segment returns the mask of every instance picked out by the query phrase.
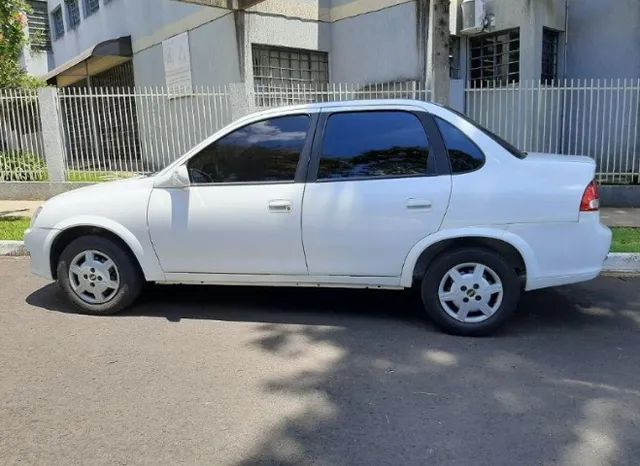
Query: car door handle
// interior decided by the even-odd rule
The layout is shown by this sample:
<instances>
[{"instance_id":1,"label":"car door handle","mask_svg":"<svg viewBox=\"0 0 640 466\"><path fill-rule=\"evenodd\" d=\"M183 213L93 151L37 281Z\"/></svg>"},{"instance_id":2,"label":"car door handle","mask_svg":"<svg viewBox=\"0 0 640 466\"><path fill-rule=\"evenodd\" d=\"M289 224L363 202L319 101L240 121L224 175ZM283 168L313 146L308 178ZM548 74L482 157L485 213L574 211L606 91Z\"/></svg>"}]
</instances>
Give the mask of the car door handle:
<instances>
[{"instance_id":1,"label":"car door handle","mask_svg":"<svg viewBox=\"0 0 640 466\"><path fill-rule=\"evenodd\" d=\"M423 199L410 198L409 200L408 198L406 205L407 209L429 209L433 206L432 205L431 201Z\"/></svg>"},{"instance_id":2,"label":"car door handle","mask_svg":"<svg viewBox=\"0 0 640 466\"><path fill-rule=\"evenodd\" d=\"M269 211L276 213L289 213L292 209L292 205L291 201L285 200L274 200L270 201L268 205Z\"/></svg>"}]
</instances>

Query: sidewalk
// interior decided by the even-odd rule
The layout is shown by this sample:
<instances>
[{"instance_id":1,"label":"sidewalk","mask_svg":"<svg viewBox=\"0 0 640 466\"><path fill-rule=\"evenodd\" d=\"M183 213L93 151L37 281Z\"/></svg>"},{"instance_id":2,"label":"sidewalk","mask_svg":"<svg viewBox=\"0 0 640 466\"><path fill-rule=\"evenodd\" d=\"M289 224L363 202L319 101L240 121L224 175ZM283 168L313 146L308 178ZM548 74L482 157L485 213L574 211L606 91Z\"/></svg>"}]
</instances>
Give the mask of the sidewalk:
<instances>
[{"instance_id":1,"label":"sidewalk","mask_svg":"<svg viewBox=\"0 0 640 466\"><path fill-rule=\"evenodd\" d=\"M602 222L609 226L618 227L633 227L640 228L640 208L601 208L601 218Z\"/></svg>"},{"instance_id":2,"label":"sidewalk","mask_svg":"<svg viewBox=\"0 0 640 466\"><path fill-rule=\"evenodd\" d=\"M45 202L43 201L14 201L0 200L0 218L5 217L31 217L37 208Z\"/></svg>"},{"instance_id":3,"label":"sidewalk","mask_svg":"<svg viewBox=\"0 0 640 466\"><path fill-rule=\"evenodd\" d=\"M609 226L620 227L635 227L640 228L640 208L601 208L601 214L602 222ZM30 217L33 213L44 201L6 201L0 200L0 218L5 217L14 217L19 216Z\"/></svg>"}]
</instances>

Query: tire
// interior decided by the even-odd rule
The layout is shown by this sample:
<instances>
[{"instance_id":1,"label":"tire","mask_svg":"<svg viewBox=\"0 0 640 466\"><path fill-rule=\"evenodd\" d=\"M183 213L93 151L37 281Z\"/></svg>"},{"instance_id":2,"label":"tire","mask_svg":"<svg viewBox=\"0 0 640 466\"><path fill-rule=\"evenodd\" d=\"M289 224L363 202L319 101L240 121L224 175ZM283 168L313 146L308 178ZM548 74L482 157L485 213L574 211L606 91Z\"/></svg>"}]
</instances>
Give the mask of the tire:
<instances>
[{"instance_id":1,"label":"tire","mask_svg":"<svg viewBox=\"0 0 640 466\"><path fill-rule=\"evenodd\" d=\"M88 235L77 238L67 245L61 254L57 266L57 276L59 285L68 299L79 313L98 315L107 315L119 312L130 306L140 294L144 283L143 277L137 263L130 253L115 241L101 236Z\"/></svg>"},{"instance_id":2,"label":"tire","mask_svg":"<svg viewBox=\"0 0 640 466\"><path fill-rule=\"evenodd\" d=\"M504 324L514 312L520 299L521 285L515 270L502 256L488 249L468 247L459 249L439 255L426 270L421 287L422 300L427 314L439 328L450 334L464 336L485 336L494 332Z\"/></svg>"}]
</instances>

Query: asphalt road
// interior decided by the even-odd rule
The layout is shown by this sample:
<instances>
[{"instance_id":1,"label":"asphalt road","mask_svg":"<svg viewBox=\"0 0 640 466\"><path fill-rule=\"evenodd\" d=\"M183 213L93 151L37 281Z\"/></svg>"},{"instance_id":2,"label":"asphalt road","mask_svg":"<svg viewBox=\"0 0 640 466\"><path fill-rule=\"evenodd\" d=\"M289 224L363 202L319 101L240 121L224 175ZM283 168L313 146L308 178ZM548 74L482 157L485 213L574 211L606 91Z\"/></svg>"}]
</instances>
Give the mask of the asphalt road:
<instances>
[{"instance_id":1,"label":"asphalt road","mask_svg":"<svg viewBox=\"0 0 640 466\"><path fill-rule=\"evenodd\" d=\"M0 464L333 464L589 465L640 464L640 279L605 277L587 284L527 294L513 323L497 337L481 339L457 338L441 334L422 319L412 293L305 289L263 289L200 287L150 287L140 304L122 316L94 317L69 314L56 287L29 275L27 258L0 258Z\"/></svg>"}]
</instances>

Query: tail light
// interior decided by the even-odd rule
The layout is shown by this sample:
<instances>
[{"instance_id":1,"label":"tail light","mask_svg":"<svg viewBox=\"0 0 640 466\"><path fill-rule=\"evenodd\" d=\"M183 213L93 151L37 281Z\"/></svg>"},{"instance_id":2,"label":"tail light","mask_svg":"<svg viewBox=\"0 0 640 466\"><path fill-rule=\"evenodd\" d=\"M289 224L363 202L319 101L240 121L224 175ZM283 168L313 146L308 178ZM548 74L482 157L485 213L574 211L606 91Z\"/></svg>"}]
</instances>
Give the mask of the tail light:
<instances>
[{"instance_id":1,"label":"tail light","mask_svg":"<svg viewBox=\"0 0 640 466\"><path fill-rule=\"evenodd\" d=\"M580 212L586 212L597 211L599 208L599 202L600 198L599 189L598 183L593 179L586 188L582 197L580 208Z\"/></svg>"}]
</instances>

